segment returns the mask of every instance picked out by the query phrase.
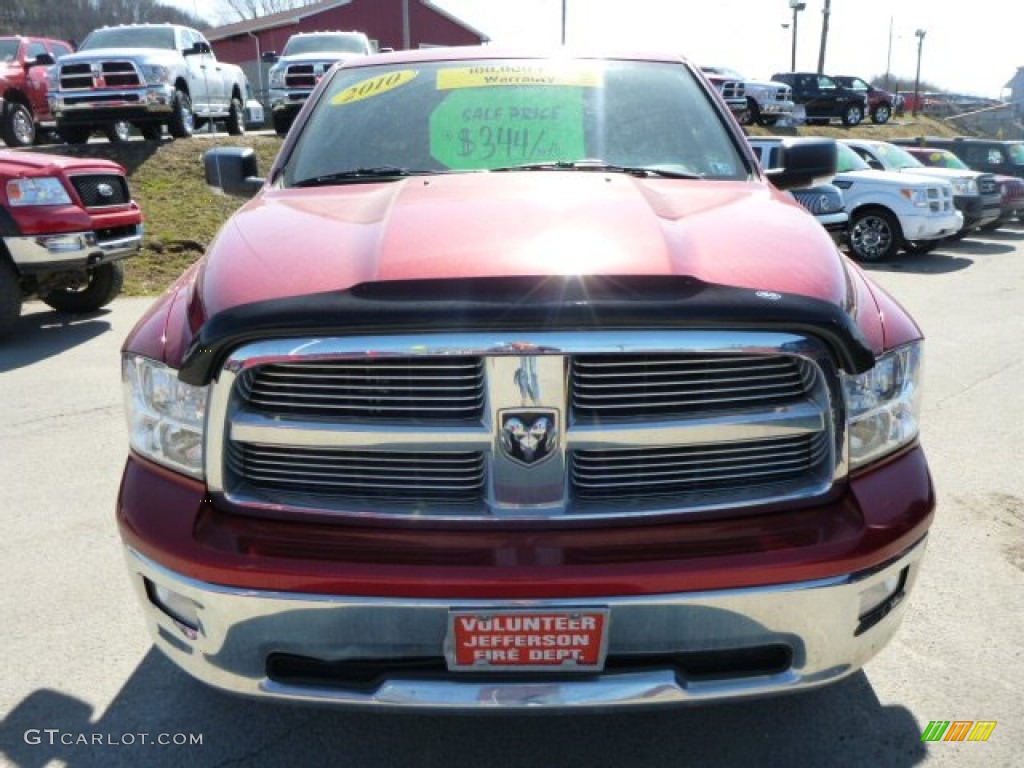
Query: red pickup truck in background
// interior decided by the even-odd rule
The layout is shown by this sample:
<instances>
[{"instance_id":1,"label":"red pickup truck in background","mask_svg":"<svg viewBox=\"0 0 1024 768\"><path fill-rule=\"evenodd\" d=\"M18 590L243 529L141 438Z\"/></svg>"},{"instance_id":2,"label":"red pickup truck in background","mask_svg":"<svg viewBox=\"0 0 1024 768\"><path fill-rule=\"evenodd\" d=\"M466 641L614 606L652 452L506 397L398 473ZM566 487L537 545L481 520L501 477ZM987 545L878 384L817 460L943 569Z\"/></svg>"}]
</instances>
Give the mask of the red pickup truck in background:
<instances>
[{"instance_id":1,"label":"red pickup truck in background","mask_svg":"<svg viewBox=\"0 0 1024 768\"><path fill-rule=\"evenodd\" d=\"M24 299L37 296L59 312L91 312L111 302L119 293L124 279L121 260L135 253L140 247L143 231L142 212L131 196L124 168L106 159L78 158L6 150L0 151L0 337L13 332Z\"/></svg>"},{"instance_id":2,"label":"red pickup truck in background","mask_svg":"<svg viewBox=\"0 0 1024 768\"><path fill-rule=\"evenodd\" d=\"M0 120L0 136L7 145L13 147L30 146L38 140L41 131L53 129L56 125L48 103L48 70L59 57L73 52L72 46L67 42L45 38L24 36L0 36Z\"/></svg>"},{"instance_id":3,"label":"red pickup truck in background","mask_svg":"<svg viewBox=\"0 0 1024 768\"><path fill-rule=\"evenodd\" d=\"M226 223L206 254L157 301L124 342L122 366L130 446L116 507L130 576L155 645L179 666L210 685L254 696L370 707L528 710L646 706L803 690L840 679L861 666L895 634L922 561L936 499L919 437L921 331L902 308L838 251L824 228L783 190L835 175L837 146L827 139L782 144L778 169L762 171L738 123L700 70L672 54L583 58L467 47L357 57L327 72L297 117L268 176L261 177L252 149L219 147L205 154L207 183L254 197Z\"/></svg>"}]
</instances>

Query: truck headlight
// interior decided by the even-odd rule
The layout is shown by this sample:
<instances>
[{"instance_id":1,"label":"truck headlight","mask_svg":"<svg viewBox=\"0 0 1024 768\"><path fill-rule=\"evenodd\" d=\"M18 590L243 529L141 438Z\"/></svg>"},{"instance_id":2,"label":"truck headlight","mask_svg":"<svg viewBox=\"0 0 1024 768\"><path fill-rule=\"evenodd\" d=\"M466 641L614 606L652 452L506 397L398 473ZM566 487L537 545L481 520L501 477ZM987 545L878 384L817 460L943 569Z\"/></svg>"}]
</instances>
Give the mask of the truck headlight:
<instances>
[{"instance_id":1,"label":"truck headlight","mask_svg":"<svg viewBox=\"0 0 1024 768\"><path fill-rule=\"evenodd\" d=\"M951 180L954 194L967 196L979 194L978 186L975 180L968 178L958 178Z\"/></svg>"},{"instance_id":2,"label":"truck headlight","mask_svg":"<svg viewBox=\"0 0 1024 768\"><path fill-rule=\"evenodd\" d=\"M928 195L926 189L902 188L899 192L916 207L923 208L927 208L929 205Z\"/></svg>"},{"instance_id":3,"label":"truck headlight","mask_svg":"<svg viewBox=\"0 0 1024 768\"><path fill-rule=\"evenodd\" d=\"M122 376L130 444L137 453L154 461L197 478L203 478L203 454L205 418L208 388L189 385L179 381L176 370L153 360L133 355L126 355L122 362Z\"/></svg>"},{"instance_id":4,"label":"truck headlight","mask_svg":"<svg viewBox=\"0 0 1024 768\"><path fill-rule=\"evenodd\" d=\"M147 84L156 84L169 82L172 76L170 67L162 65L141 65L140 69L144 79Z\"/></svg>"},{"instance_id":5,"label":"truck headlight","mask_svg":"<svg viewBox=\"0 0 1024 768\"><path fill-rule=\"evenodd\" d=\"M70 205L72 201L65 188L59 179L54 177L40 177L38 178L27 178L13 179L7 182L6 191L8 202L12 207L25 206Z\"/></svg>"},{"instance_id":6,"label":"truck headlight","mask_svg":"<svg viewBox=\"0 0 1024 768\"><path fill-rule=\"evenodd\" d=\"M269 88L278 89L283 89L285 86L285 67L274 66L268 71L269 84Z\"/></svg>"},{"instance_id":7,"label":"truck headlight","mask_svg":"<svg viewBox=\"0 0 1024 768\"><path fill-rule=\"evenodd\" d=\"M921 342L914 342L881 356L871 370L858 375L844 375L843 380L847 414L851 468L857 468L891 453L913 441L919 433L921 358Z\"/></svg>"}]
</instances>

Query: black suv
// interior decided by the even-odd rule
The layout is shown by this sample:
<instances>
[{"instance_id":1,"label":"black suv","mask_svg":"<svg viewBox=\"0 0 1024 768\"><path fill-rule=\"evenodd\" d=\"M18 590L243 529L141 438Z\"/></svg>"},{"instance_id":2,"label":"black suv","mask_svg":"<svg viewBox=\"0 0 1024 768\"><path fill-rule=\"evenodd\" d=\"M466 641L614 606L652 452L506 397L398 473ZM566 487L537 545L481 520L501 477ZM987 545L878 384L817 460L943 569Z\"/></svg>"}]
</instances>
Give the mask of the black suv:
<instances>
[{"instance_id":1,"label":"black suv","mask_svg":"<svg viewBox=\"0 0 1024 768\"><path fill-rule=\"evenodd\" d=\"M891 143L904 146L918 146L949 150L973 170L1019 177L1024 179L1024 142L962 137L952 138L927 137L892 139Z\"/></svg>"},{"instance_id":2,"label":"black suv","mask_svg":"<svg viewBox=\"0 0 1024 768\"><path fill-rule=\"evenodd\" d=\"M793 101L805 109L807 125L826 125L833 119L840 119L845 126L856 126L863 121L867 108L865 93L842 86L835 78L815 73L792 72L774 74L770 79L788 84L791 88Z\"/></svg>"}]
</instances>

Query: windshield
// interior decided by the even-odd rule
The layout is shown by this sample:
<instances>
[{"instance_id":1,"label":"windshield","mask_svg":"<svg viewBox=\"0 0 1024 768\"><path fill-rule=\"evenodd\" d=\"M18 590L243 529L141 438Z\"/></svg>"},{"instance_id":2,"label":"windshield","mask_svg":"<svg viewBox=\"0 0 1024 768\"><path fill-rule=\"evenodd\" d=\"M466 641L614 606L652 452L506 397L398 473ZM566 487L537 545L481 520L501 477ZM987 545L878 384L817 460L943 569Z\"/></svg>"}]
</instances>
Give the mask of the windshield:
<instances>
[{"instance_id":1,"label":"windshield","mask_svg":"<svg viewBox=\"0 0 1024 768\"><path fill-rule=\"evenodd\" d=\"M837 142L837 173L855 171L870 170L870 166L853 150L841 142Z\"/></svg>"},{"instance_id":2,"label":"windshield","mask_svg":"<svg viewBox=\"0 0 1024 768\"><path fill-rule=\"evenodd\" d=\"M425 62L338 69L321 94L285 168L285 183L294 184L338 174L380 175L386 170L418 173L477 171L531 165L530 170L596 170L607 166L712 179L745 179L750 174L711 99L685 65L672 63L624 61L533 59Z\"/></svg>"},{"instance_id":3,"label":"windshield","mask_svg":"<svg viewBox=\"0 0 1024 768\"><path fill-rule=\"evenodd\" d=\"M366 53L368 49L366 38L361 35L349 34L338 34L336 35L304 35L291 37L287 43L282 55L292 55L309 53L332 52Z\"/></svg>"},{"instance_id":4,"label":"windshield","mask_svg":"<svg viewBox=\"0 0 1024 768\"><path fill-rule=\"evenodd\" d=\"M14 61L17 55L19 47L19 41L16 39L5 39L0 41L0 62L10 62Z\"/></svg>"},{"instance_id":5,"label":"windshield","mask_svg":"<svg viewBox=\"0 0 1024 768\"><path fill-rule=\"evenodd\" d=\"M80 46L79 51L112 48L138 48L176 50L174 29L163 27L112 27L97 30L89 34Z\"/></svg>"},{"instance_id":6,"label":"windshield","mask_svg":"<svg viewBox=\"0 0 1024 768\"><path fill-rule=\"evenodd\" d=\"M934 167L940 167L961 170L970 170L969 166L967 165L951 152L944 150L938 150L926 149L915 152L914 156L924 161L928 165Z\"/></svg>"},{"instance_id":7,"label":"windshield","mask_svg":"<svg viewBox=\"0 0 1024 768\"><path fill-rule=\"evenodd\" d=\"M899 146L885 143L873 145L872 150L882 159L883 165L887 168L899 170L910 168L918 168L923 167L923 163Z\"/></svg>"},{"instance_id":8,"label":"windshield","mask_svg":"<svg viewBox=\"0 0 1024 768\"><path fill-rule=\"evenodd\" d=\"M852 90L863 92L867 92L869 89L868 83L861 79L856 77L836 77L835 79L843 86Z\"/></svg>"},{"instance_id":9,"label":"windshield","mask_svg":"<svg viewBox=\"0 0 1024 768\"><path fill-rule=\"evenodd\" d=\"M705 72L712 74L718 74L732 79L741 80L747 79L740 73L735 70L725 67L716 67L708 66L700 68Z\"/></svg>"}]
</instances>

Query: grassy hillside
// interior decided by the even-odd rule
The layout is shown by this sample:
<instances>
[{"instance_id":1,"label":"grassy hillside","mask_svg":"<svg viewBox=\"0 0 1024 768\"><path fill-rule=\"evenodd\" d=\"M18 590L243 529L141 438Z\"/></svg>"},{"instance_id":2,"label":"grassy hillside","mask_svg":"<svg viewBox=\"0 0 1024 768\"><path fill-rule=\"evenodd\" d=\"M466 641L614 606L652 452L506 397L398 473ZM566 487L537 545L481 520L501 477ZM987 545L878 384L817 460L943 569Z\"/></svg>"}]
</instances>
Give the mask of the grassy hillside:
<instances>
[{"instance_id":1,"label":"grassy hillside","mask_svg":"<svg viewBox=\"0 0 1024 768\"><path fill-rule=\"evenodd\" d=\"M165 141L160 143L136 141L115 145L96 143L78 147L64 146L48 147L44 150L63 154L107 157L127 167L134 197L142 208L146 221L146 235L142 252L126 262L126 293L137 295L157 294L202 254L226 219L244 200L214 193L205 183L203 177L202 153L212 145L210 137L200 137L189 140ZM908 117L883 127L868 123L849 130L841 127L785 128L749 127L750 135L807 135L888 139L924 135L956 135L955 130L941 121L923 117L912 119ZM217 137L218 145L254 147L259 157L261 173L266 173L281 144L276 136Z\"/></svg>"}]
</instances>

